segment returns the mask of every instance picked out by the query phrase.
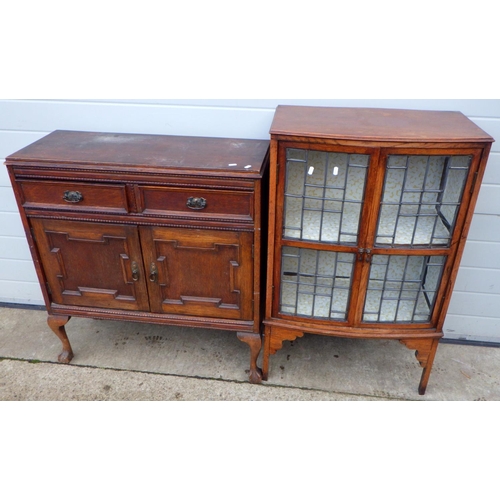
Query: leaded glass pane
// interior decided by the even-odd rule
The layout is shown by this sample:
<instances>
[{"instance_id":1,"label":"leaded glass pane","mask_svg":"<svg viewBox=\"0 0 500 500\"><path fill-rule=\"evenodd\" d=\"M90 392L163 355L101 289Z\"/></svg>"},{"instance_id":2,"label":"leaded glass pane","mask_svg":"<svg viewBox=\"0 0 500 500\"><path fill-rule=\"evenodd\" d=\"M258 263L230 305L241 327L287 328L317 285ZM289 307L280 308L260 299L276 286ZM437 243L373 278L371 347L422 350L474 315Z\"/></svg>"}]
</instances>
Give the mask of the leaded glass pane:
<instances>
[{"instance_id":1,"label":"leaded glass pane","mask_svg":"<svg viewBox=\"0 0 500 500\"><path fill-rule=\"evenodd\" d=\"M284 246L282 250L280 313L308 317L325 318L337 320L346 320L354 265L354 254L350 253L319 251L294 247Z\"/></svg>"},{"instance_id":2,"label":"leaded glass pane","mask_svg":"<svg viewBox=\"0 0 500 500\"><path fill-rule=\"evenodd\" d=\"M471 156L458 156L390 155L388 159L376 237L376 246L416 245L449 246L471 161Z\"/></svg>"},{"instance_id":3,"label":"leaded glass pane","mask_svg":"<svg viewBox=\"0 0 500 500\"><path fill-rule=\"evenodd\" d=\"M286 168L284 222L283 234L285 238L336 243L356 244L357 240L366 180L366 174L369 162L369 155L326 152L311 150L290 149L286 151Z\"/></svg>"},{"instance_id":4,"label":"leaded glass pane","mask_svg":"<svg viewBox=\"0 0 500 500\"><path fill-rule=\"evenodd\" d=\"M363 322L412 323L430 322L445 261L445 256L374 255L372 260L363 317Z\"/></svg>"}]
</instances>

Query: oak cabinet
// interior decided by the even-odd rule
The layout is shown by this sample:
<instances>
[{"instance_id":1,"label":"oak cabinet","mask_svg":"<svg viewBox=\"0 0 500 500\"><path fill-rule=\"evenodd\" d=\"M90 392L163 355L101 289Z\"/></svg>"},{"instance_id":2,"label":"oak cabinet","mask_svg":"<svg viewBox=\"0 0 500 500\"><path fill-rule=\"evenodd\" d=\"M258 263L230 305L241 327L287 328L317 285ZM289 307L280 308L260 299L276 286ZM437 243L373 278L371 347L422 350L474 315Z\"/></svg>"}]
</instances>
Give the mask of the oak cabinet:
<instances>
[{"instance_id":1,"label":"oak cabinet","mask_svg":"<svg viewBox=\"0 0 500 500\"><path fill-rule=\"evenodd\" d=\"M262 249L264 241L261 211L267 189L268 141L57 131L7 158L7 164L49 313L49 325L62 341L63 351L59 357L60 362L69 362L74 355L64 327L71 315L203 327L238 331L239 338L250 346L250 381L261 382L261 372L256 363L261 346L262 301Z\"/></svg>"},{"instance_id":2,"label":"oak cabinet","mask_svg":"<svg viewBox=\"0 0 500 500\"><path fill-rule=\"evenodd\" d=\"M446 313L492 140L493 139L460 113L392 110L279 106L276 111L271 129L270 229L263 366L264 380L268 377L270 356L280 349L284 340L292 340L306 333L336 336L397 339L415 351L423 370L419 392L424 395Z\"/></svg>"}]
</instances>

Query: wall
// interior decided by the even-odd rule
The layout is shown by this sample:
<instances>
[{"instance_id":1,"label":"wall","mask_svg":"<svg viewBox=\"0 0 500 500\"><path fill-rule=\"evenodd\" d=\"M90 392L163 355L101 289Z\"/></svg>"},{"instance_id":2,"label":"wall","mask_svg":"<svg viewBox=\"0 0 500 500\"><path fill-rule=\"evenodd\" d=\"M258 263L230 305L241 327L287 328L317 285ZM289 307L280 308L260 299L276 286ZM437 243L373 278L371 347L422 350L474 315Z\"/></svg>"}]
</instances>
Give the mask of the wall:
<instances>
[{"instance_id":1,"label":"wall","mask_svg":"<svg viewBox=\"0 0 500 500\"><path fill-rule=\"evenodd\" d=\"M256 99L136 100L0 100L0 159L2 165L5 157L56 129L205 136L267 139L275 107L279 104L382 107L414 109L454 110L462 112L496 139L490 157L444 329L447 338L494 342L500 341L500 100L407 100ZM6 170L3 166L0 170L0 302L40 305L43 301Z\"/></svg>"}]
</instances>

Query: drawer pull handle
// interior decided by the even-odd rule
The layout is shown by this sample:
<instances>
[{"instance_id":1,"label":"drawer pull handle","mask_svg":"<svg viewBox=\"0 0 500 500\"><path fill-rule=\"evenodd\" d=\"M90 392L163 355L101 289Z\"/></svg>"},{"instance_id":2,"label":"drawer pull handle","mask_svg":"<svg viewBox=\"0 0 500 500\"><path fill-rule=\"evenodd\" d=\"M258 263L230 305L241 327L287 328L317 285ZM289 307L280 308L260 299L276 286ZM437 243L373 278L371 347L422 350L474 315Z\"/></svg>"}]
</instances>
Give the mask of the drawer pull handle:
<instances>
[{"instance_id":1,"label":"drawer pull handle","mask_svg":"<svg viewBox=\"0 0 500 500\"><path fill-rule=\"evenodd\" d=\"M132 275L132 279L135 283L136 282L139 280L139 270L138 265L136 262L132 262L131 267Z\"/></svg>"},{"instance_id":2,"label":"drawer pull handle","mask_svg":"<svg viewBox=\"0 0 500 500\"><path fill-rule=\"evenodd\" d=\"M157 281L158 271L155 263L151 263L150 270L150 274L149 279L151 282L155 282Z\"/></svg>"},{"instance_id":3,"label":"drawer pull handle","mask_svg":"<svg viewBox=\"0 0 500 500\"><path fill-rule=\"evenodd\" d=\"M66 202L73 203L77 203L83 200L83 194L78 191L65 191L63 197L63 198Z\"/></svg>"},{"instance_id":4,"label":"drawer pull handle","mask_svg":"<svg viewBox=\"0 0 500 500\"><path fill-rule=\"evenodd\" d=\"M206 207L207 203L206 199L202 198L194 197L190 197L187 201L187 207L191 209L198 210L204 209Z\"/></svg>"}]
</instances>

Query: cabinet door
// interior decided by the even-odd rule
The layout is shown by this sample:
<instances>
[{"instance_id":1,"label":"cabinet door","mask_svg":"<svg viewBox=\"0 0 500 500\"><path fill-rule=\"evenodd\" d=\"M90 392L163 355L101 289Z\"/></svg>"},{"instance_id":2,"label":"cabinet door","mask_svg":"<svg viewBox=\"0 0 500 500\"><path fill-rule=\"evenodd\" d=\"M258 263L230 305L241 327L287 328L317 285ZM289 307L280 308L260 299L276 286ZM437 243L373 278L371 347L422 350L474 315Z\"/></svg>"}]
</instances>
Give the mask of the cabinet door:
<instances>
[{"instance_id":1,"label":"cabinet door","mask_svg":"<svg viewBox=\"0 0 500 500\"><path fill-rule=\"evenodd\" d=\"M478 168L480 150L433 150L432 154L417 150L388 150L382 152L380 160L383 167L380 171L383 180L381 193L375 197L374 204L378 205L378 217L375 228L367 244L371 251L370 266L362 317L362 322L426 325L433 326L436 322L436 310L447 284L442 278L448 277L470 198L473 177Z\"/></svg>"},{"instance_id":2,"label":"cabinet door","mask_svg":"<svg viewBox=\"0 0 500 500\"><path fill-rule=\"evenodd\" d=\"M148 285L152 312L246 320L252 320L253 304L253 263L252 254L253 232L243 232L151 227L141 227L141 235L144 257L144 263L148 273Z\"/></svg>"},{"instance_id":3,"label":"cabinet door","mask_svg":"<svg viewBox=\"0 0 500 500\"><path fill-rule=\"evenodd\" d=\"M351 322L350 305L356 302L354 283L358 283L362 265L358 261L359 250L366 238L366 220L371 213L365 202L366 194L374 190L368 181L373 164L377 161L376 151L367 147L347 148L339 146L334 149L316 144L282 143L279 152L279 173L278 177L277 226L275 257L279 264L275 269L275 281L281 284L274 291L274 312L282 316L346 322Z\"/></svg>"},{"instance_id":4,"label":"cabinet door","mask_svg":"<svg viewBox=\"0 0 500 500\"><path fill-rule=\"evenodd\" d=\"M363 324L411 324L418 328L436 325L441 302L450 273L470 198L474 175L478 168L481 151L473 149L390 149L373 150L358 148L345 149L282 143L279 154L279 164L285 167L278 172L277 225L278 229L276 256L280 263L275 272L274 280L280 283L279 294L275 292L274 307L278 314L320 320L343 321L352 326Z\"/></svg>"},{"instance_id":5,"label":"cabinet door","mask_svg":"<svg viewBox=\"0 0 500 500\"><path fill-rule=\"evenodd\" d=\"M149 304L137 228L133 226L39 219L32 219L31 223L44 270L50 289L53 301L58 304L132 310L149 310Z\"/></svg>"}]
</instances>

